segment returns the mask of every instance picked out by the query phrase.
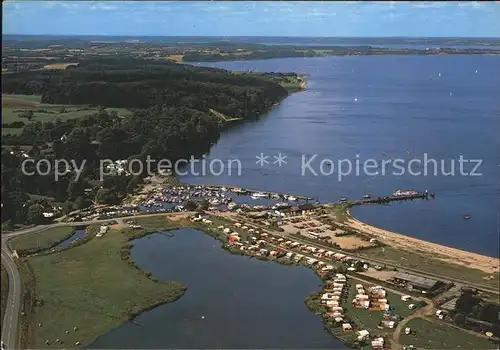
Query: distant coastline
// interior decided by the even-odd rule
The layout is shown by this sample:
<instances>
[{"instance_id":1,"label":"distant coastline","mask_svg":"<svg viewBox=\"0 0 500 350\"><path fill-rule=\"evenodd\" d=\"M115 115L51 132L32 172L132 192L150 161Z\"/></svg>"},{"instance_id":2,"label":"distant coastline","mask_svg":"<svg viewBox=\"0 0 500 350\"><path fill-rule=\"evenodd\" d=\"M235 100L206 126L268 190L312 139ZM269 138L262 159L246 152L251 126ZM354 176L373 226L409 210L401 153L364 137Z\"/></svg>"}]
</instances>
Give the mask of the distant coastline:
<instances>
[{"instance_id":1,"label":"distant coastline","mask_svg":"<svg viewBox=\"0 0 500 350\"><path fill-rule=\"evenodd\" d=\"M321 47L298 47L292 46L284 48L283 46L269 46L265 48L248 49L234 53L218 52L212 52L208 53L200 52L190 52L182 55L181 62L210 62L229 61L252 60L258 60L280 58L307 57L345 56L402 55L472 55L500 55L500 49L470 48L427 48L423 49L409 48L390 48L366 46L358 47L353 46Z\"/></svg>"}]
</instances>

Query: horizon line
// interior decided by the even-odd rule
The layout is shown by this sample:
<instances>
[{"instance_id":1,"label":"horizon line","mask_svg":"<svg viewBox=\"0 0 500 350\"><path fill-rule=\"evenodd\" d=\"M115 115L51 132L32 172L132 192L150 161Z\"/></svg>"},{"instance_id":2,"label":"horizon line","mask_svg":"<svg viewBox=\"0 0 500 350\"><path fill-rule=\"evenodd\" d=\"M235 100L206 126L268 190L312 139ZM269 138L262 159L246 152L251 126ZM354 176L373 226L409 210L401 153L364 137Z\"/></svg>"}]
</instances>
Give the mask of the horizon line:
<instances>
[{"instance_id":1,"label":"horizon line","mask_svg":"<svg viewBox=\"0 0 500 350\"><path fill-rule=\"evenodd\" d=\"M2 36L44 36L67 37L80 37L91 36L114 37L164 37L166 38L171 37L175 38L179 37L190 38L246 38L244 37L253 38L308 38L331 39L339 39L349 38L364 39L385 38L404 39L408 38L415 39L433 39L437 38L440 39L444 38L455 39L500 39L500 36L481 37L473 36L292 36L278 36L274 35L270 36L262 35L153 35L121 34L40 34L24 33L20 34L14 33L2 33Z\"/></svg>"}]
</instances>

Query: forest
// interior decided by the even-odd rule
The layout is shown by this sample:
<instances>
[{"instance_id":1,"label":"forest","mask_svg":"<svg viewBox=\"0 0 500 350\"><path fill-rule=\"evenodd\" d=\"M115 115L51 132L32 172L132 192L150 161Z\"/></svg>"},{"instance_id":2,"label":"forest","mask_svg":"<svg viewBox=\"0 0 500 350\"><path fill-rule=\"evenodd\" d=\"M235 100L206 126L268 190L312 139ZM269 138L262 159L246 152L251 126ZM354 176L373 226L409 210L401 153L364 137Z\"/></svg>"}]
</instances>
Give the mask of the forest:
<instances>
[{"instance_id":1,"label":"forest","mask_svg":"<svg viewBox=\"0 0 500 350\"><path fill-rule=\"evenodd\" d=\"M79 66L62 71L37 71L5 75L1 85L5 94L41 94L43 103L100 106L99 112L75 119L47 121L43 122L35 120L25 126L20 134L6 134L2 138L2 223L43 223L44 203L38 198L49 197L62 205L64 212L83 208L95 201L114 205L142 182L143 176L110 176L99 182L99 159L145 159L148 155L154 159L166 158L173 162L178 159L201 156L217 141L223 122L211 113L210 109L245 120L258 118L289 93L283 87L269 79L248 76L217 69L195 67L187 65L131 59L101 59L81 61ZM28 155L36 161L40 159L60 159L86 161L82 175L76 183L74 171L70 171L56 182L52 174L27 176L21 172L21 163L24 159L20 152L29 146ZM104 111L104 107L124 107L133 111L131 117L120 117L117 113Z\"/></svg>"},{"instance_id":2,"label":"forest","mask_svg":"<svg viewBox=\"0 0 500 350\"><path fill-rule=\"evenodd\" d=\"M499 304L483 300L475 291L469 290L464 290L457 301L453 319L455 324L468 329L473 329L474 331L483 333L489 331L498 336L500 335L500 306Z\"/></svg>"}]
</instances>

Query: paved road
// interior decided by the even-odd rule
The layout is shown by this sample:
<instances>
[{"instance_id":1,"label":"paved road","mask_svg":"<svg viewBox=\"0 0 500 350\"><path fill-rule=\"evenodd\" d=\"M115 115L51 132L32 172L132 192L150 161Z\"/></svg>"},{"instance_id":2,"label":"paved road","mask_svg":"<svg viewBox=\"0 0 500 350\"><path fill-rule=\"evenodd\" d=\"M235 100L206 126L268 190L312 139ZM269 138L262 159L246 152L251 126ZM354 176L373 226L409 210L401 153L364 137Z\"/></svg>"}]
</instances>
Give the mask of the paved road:
<instances>
[{"instance_id":1,"label":"paved road","mask_svg":"<svg viewBox=\"0 0 500 350\"><path fill-rule=\"evenodd\" d=\"M9 235L5 234L1 236L1 261L7 272L9 280L7 302L3 321L2 336L2 340L6 349L19 349L19 338L18 331L19 321L18 321L22 295L21 292L21 279L16 264L13 259L12 254L6 240L15 236L38 231L42 231L52 227L53 226L47 227L35 227L10 234Z\"/></svg>"},{"instance_id":2,"label":"paved road","mask_svg":"<svg viewBox=\"0 0 500 350\"><path fill-rule=\"evenodd\" d=\"M123 224L123 220L137 218L137 216L129 216L127 217L79 222L58 223L42 226L37 226L27 229L1 235L1 261L8 274L9 284L7 303L2 328L2 340L6 349L19 349L19 337L18 333L19 321L19 317L22 295L20 275L8 244L8 240L14 237L30 233L45 231L54 227L65 226L78 226L91 224L108 222L115 219L119 224ZM165 213L149 214L141 215L141 217L147 217L165 215ZM191 214L190 212L182 214Z\"/></svg>"},{"instance_id":3,"label":"paved road","mask_svg":"<svg viewBox=\"0 0 500 350\"><path fill-rule=\"evenodd\" d=\"M3 322L2 336L2 340L6 349L18 349L18 332L17 334L19 312L21 296L21 279L16 265L10 256L10 252L7 252L3 245L1 254L2 264L5 268L8 274L9 282L9 290Z\"/></svg>"},{"instance_id":4,"label":"paved road","mask_svg":"<svg viewBox=\"0 0 500 350\"><path fill-rule=\"evenodd\" d=\"M137 215L124 217L80 222L73 222L55 223L50 225L38 226L23 230L1 235L2 247L2 265L6 268L9 278L9 292L5 314L3 322L2 339L6 349L16 349L19 347L18 324L19 313L21 298L21 281L17 266L13 259L12 254L8 245L8 240L14 237L25 234L42 231L55 227L64 226L77 226L108 222L115 219L121 225L125 219L135 219L139 217L148 217L166 215L166 213L155 213L153 214ZM419 275L436 277L445 281L451 281L475 287L481 290L487 291L495 294L499 294L498 290L493 289L468 282L428 273L424 274L417 270L405 268L401 269L396 266L386 262L376 259L359 256L359 258L371 263L380 264L384 264L388 266L396 267L401 271L405 271ZM326 246L304 240L301 240L296 237L273 231L273 234L280 235L286 238L297 240L309 245L345 254L345 252ZM356 257L356 254L349 253L349 255ZM186 212L185 214L191 214L194 212Z\"/></svg>"},{"instance_id":5,"label":"paved road","mask_svg":"<svg viewBox=\"0 0 500 350\"><path fill-rule=\"evenodd\" d=\"M291 240L297 241L314 247L348 255L362 260L374 265L385 265L388 267L395 268L399 271L422 277L431 277L444 282L457 284L457 285L473 287L479 290L491 293L496 295L500 295L500 291L496 288L481 284L469 282L469 281L438 274L417 269L399 266L393 262L382 259L363 256L363 252L359 253L348 252L333 248L329 246L320 243L314 242L291 235L284 232L273 231L269 231L269 228L258 224L252 223L253 226L256 226L268 231L275 235ZM235 214L222 213L224 214L217 213L220 215L230 219L241 222L245 219L238 219Z\"/></svg>"}]
</instances>

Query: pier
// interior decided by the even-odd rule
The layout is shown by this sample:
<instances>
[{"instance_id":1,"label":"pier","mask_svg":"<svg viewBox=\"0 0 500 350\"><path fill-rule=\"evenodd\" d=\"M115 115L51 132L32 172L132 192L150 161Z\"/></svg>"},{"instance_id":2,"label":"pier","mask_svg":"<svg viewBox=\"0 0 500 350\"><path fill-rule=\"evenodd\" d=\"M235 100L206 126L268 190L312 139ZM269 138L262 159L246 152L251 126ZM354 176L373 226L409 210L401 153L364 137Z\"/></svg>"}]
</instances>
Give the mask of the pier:
<instances>
[{"instance_id":1,"label":"pier","mask_svg":"<svg viewBox=\"0 0 500 350\"><path fill-rule=\"evenodd\" d=\"M427 192L422 192L424 193L419 193L407 195L395 195L379 197L371 199L351 200L344 202L351 206L361 205L366 204L385 204L389 203L393 201L412 200L417 199L423 199L427 200L430 198L434 198L436 194Z\"/></svg>"}]
</instances>

